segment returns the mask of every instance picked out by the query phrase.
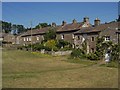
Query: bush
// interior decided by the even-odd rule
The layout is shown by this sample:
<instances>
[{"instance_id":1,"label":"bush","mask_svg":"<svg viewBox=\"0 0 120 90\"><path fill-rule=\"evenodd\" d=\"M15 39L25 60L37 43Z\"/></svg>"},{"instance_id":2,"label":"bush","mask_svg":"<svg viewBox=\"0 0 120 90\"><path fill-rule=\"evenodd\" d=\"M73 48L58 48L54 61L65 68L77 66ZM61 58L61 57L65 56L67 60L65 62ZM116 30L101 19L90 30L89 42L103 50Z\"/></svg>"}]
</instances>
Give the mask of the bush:
<instances>
[{"instance_id":1,"label":"bush","mask_svg":"<svg viewBox=\"0 0 120 90\"><path fill-rule=\"evenodd\" d=\"M21 46L17 47L18 50L22 50L23 48L23 46Z\"/></svg>"},{"instance_id":2,"label":"bush","mask_svg":"<svg viewBox=\"0 0 120 90\"><path fill-rule=\"evenodd\" d=\"M41 44L36 44L34 45L33 46L33 50L34 50L37 51L35 50L40 51L42 49L44 49L44 46Z\"/></svg>"},{"instance_id":3,"label":"bush","mask_svg":"<svg viewBox=\"0 0 120 90\"><path fill-rule=\"evenodd\" d=\"M60 49L61 47L65 48L63 47L71 47L71 44L67 41L62 40L58 40L56 44L56 46Z\"/></svg>"},{"instance_id":4,"label":"bush","mask_svg":"<svg viewBox=\"0 0 120 90\"><path fill-rule=\"evenodd\" d=\"M84 51L83 51L80 49L74 49L71 54L71 57L76 58L85 58L85 54Z\"/></svg>"},{"instance_id":5,"label":"bush","mask_svg":"<svg viewBox=\"0 0 120 90\"><path fill-rule=\"evenodd\" d=\"M64 51L71 50L73 49L69 47L63 47L65 48L61 48L60 51Z\"/></svg>"},{"instance_id":6,"label":"bush","mask_svg":"<svg viewBox=\"0 0 120 90\"><path fill-rule=\"evenodd\" d=\"M45 51L51 51L51 48L45 46L45 48L44 46Z\"/></svg>"},{"instance_id":7,"label":"bush","mask_svg":"<svg viewBox=\"0 0 120 90\"><path fill-rule=\"evenodd\" d=\"M86 57L91 60L99 60L99 57L94 53L89 53L89 55L88 53Z\"/></svg>"},{"instance_id":8,"label":"bush","mask_svg":"<svg viewBox=\"0 0 120 90\"><path fill-rule=\"evenodd\" d=\"M120 45L116 44L114 46L113 44L111 55L111 60L116 61L120 60L119 59L120 49Z\"/></svg>"}]
</instances>

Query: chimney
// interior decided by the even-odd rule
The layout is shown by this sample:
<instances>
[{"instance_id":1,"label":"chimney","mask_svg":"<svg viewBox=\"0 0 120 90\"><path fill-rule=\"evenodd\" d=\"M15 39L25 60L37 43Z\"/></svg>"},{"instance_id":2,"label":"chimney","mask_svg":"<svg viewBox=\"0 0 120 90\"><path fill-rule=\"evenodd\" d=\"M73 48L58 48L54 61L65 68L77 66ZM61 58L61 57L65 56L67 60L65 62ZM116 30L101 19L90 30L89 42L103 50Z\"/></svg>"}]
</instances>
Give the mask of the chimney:
<instances>
[{"instance_id":1,"label":"chimney","mask_svg":"<svg viewBox=\"0 0 120 90\"><path fill-rule=\"evenodd\" d=\"M73 24L78 22L74 19L72 22Z\"/></svg>"},{"instance_id":2,"label":"chimney","mask_svg":"<svg viewBox=\"0 0 120 90\"><path fill-rule=\"evenodd\" d=\"M85 22L89 23L89 17L84 17L83 22Z\"/></svg>"},{"instance_id":3,"label":"chimney","mask_svg":"<svg viewBox=\"0 0 120 90\"><path fill-rule=\"evenodd\" d=\"M100 25L100 21L97 17L94 21L94 26L96 26Z\"/></svg>"},{"instance_id":4,"label":"chimney","mask_svg":"<svg viewBox=\"0 0 120 90\"><path fill-rule=\"evenodd\" d=\"M52 27L56 27L56 23L53 22L52 25Z\"/></svg>"},{"instance_id":5,"label":"chimney","mask_svg":"<svg viewBox=\"0 0 120 90\"><path fill-rule=\"evenodd\" d=\"M62 23L62 27L63 26L67 24L64 20Z\"/></svg>"}]
</instances>

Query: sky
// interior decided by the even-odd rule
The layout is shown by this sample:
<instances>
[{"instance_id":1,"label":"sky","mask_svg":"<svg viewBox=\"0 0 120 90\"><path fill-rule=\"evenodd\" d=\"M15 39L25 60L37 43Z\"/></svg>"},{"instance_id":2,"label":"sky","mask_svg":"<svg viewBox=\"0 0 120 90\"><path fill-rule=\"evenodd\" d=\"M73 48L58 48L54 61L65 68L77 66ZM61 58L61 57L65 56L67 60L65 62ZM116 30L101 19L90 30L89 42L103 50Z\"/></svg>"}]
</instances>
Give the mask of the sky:
<instances>
[{"instance_id":1,"label":"sky","mask_svg":"<svg viewBox=\"0 0 120 90\"><path fill-rule=\"evenodd\" d=\"M76 18L77 22L82 22L84 17L89 17L91 25L92 24L93 24L95 18L99 18L101 21L101 23L109 22L114 20L118 18L118 3L116 2L73 2L75 3L71 2L2 2L2 20L10 22L14 24L21 24L25 26L26 27L30 27L31 24L30 24L32 20L33 27L39 23L43 23L45 22L49 24L52 24L50 23L54 22L58 25L62 25L61 24L63 20L67 22L67 23L71 23L74 18L75 20Z\"/></svg>"}]
</instances>

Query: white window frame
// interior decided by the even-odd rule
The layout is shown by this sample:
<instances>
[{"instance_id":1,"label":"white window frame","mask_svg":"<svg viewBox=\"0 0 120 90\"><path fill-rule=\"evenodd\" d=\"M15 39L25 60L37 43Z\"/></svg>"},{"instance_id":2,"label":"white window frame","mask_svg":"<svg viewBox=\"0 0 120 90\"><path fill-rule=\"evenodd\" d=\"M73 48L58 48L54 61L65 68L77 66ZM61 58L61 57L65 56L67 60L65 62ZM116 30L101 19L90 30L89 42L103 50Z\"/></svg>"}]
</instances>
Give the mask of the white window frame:
<instances>
[{"instance_id":1,"label":"white window frame","mask_svg":"<svg viewBox=\"0 0 120 90\"><path fill-rule=\"evenodd\" d=\"M26 38L24 37L23 41L26 41Z\"/></svg>"},{"instance_id":2,"label":"white window frame","mask_svg":"<svg viewBox=\"0 0 120 90\"><path fill-rule=\"evenodd\" d=\"M105 36L105 41L110 41L110 36Z\"/></svg>"},{"instance_id":3,"label":"white window frame","mask_svg":"<svg viewBox=\"0 0 120 90\"><path fill-rule=\"evenodd\" d=\"M64 34L62 34L61 37L61 39L64 39Z\"/></svg>"},{"instance_id":4,"label":"white window frame","mask_svg":"<svg viewBox=\"0 0 120 90\"><path fill-rule=\"evenodd\" d=\"M27 36L27 41L29 41L29 38Z\"/></svg>"},{"instance_id":5,"label":"white window frame","mask_svg":"<svg viewBox=\"0 0 120 90\"><path fill-rule=\"evenodd\" d=\"M38 37L37 35L36 40L39 41L39 36Z\"/></svg>"},{"instance_id":6,"label":"white window frame","mask_svg":"<svg viewBox=\"0 0 120 90\"><path fill-rule=\"evenodd\" d=\"M73 40L75 37L75 35L73 33L72 36Z\"/></svg>"},{"instance_id":7,"label":"white window frame","mask_svg":"<svg viewBox=\"0 0 120 90\"><path fill-rule=\"evenodd\" d=\"M44 36L42 34L41 38L42 36L42 40L44 40Z\"/></svg>"},{"instance_id":8,"label":"white window frame","mask_svg":"<svg viewBox=\"0 0 120 90\"><path fill-rule=\"evenodd\" d=\"M29 37L29 41L31 41L31 37Z\"/></svg>"}]
</instances>

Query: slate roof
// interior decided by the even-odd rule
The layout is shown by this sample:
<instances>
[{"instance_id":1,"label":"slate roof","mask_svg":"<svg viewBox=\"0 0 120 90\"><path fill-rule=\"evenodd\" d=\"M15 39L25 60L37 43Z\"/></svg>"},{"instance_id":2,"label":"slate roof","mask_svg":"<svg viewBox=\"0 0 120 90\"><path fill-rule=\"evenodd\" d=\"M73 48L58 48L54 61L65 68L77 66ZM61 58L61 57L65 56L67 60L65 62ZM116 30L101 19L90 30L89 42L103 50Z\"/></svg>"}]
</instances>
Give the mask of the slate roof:
<instances>
[{"instance_id":1,"label":"slate roof","mask_svg":"<svg viewBox=\"0 0 120 90\"><path fill-rule=\"evenodd\" d=\"M120 22L112 22L110 23L102 24L98 26L92 27L88 27L82 28L78 31L73 34L81 34L88 33L99 32L106 29L110 28L113 29L117 28L120 23Z\"/></svg>"},{"instance_id":2,"label":"slate roof","mask_svg":"<svg viewBox=\"0 0 120 90\"><path fill-rule=\"evenodd\" d=\"M79 34L77 33L81 34L79 33L83 34L81 33L86 33L99 32L108 28L115 28L119 26L120 28L120 22L114 22L103 24L101 24L98 26L82 27L81 26L85 23L81 22L78 22L80 23L73 23L67 24L63 26L61 25L57 25L59 26L54 27L57 31L56 32L60 33L58 32L72 31L76 31L74 34ZM44 27L44 28L32 30L32 35L40 34L44 34L45 32L49 30L49 28L52 28L50 27ZM31 30L28 30L28 31L22 34L21 36L24 36L22 37L26 36L30 36L31 34ZM77 31L78 29L80 31Z\"/></svg>"},{"instance_id":3,"label":"slate roof","mask_svg":"<svg viewBox=\"0 0 120 90\"><path fill-rule=\"evenodd\" d=\"M61 25L57 25L59 26L54 27L57 31L55 32L62 32L75 30L80 29L80 27L85 23L82 22L80 23L75 23L67 24L63 26ZM32 30L32 35L40 34L44 34L45 32L49 30L49 28L52 28L50 27L44 27L44 28ZM22 34L21 36L24 36L22 37L26 36L30 36L31 34L31 30L28 30L28 31Z\"/></svg>"}]
</instances>

